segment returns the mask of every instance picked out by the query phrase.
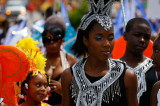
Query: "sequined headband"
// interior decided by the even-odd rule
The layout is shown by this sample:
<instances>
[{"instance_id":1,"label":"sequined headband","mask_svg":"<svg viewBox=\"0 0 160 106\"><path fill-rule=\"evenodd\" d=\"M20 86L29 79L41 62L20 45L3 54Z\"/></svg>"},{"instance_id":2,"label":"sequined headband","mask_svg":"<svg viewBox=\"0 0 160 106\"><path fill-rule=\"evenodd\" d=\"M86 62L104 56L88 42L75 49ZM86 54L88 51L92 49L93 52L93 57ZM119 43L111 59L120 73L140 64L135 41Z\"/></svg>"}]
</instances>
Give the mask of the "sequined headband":
<instances>
[{"instance_id":1,"label":"sequined headband","mask_svg":"<svg viewBox=\"0 0 160 106\"><path fill-rule=\"evenodd\" d=\"M108 0L108 2L104 3L106 2L103 2L107 0L98 0L98 2L95 1L97 0L89 0L89 12L85 15L83 17L79 26L79 29L83 30L87 30L86 29L90 23L94 20L98 20L96 21L107 31L111 29L113 24L111 19L110 16L109 16L112 5L115 0Z\"/></svg>"}]
</instances>

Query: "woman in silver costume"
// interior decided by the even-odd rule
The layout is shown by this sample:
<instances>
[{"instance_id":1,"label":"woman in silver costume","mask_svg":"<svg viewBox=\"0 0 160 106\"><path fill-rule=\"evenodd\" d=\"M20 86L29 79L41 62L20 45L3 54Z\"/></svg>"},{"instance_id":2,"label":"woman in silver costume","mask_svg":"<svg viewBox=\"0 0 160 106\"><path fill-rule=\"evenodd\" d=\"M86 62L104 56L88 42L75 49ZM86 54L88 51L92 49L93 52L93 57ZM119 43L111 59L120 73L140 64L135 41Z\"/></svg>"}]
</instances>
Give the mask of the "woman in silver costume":
<instances>
[{"instance_id":1,"label":"woman in silver costume","mask_svg":"<svg viewBox=\"0 0 160 106\"><path fill-rule=\"evenodd\" d=\"M88 56L77 63L72 66L72 67L65 70L62 75L62 96L63 94L62 103L63 106L138 106L137 93L137 78L133 71L127 69L124 62L119 60L115 60L111 58L111 54L114 46L114 40L113 23L108 14L110 13L110 9L114 0L89 0L89 12L82 19L80 24L76 41L72 48L72 49L77 56L86 55Z\"/></svg>"}]
</instances>

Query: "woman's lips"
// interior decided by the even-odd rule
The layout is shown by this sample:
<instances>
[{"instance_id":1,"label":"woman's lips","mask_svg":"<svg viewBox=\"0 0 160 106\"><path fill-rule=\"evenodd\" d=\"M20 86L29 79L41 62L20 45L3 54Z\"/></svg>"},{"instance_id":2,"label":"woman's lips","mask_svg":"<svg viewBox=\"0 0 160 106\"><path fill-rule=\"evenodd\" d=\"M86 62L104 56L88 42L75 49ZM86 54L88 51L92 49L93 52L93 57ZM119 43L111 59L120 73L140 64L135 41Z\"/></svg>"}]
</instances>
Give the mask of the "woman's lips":
<instances>
[{"instance_id":1,"label":"woman's lips","mask_svg":"<svg viewBox=\"0 0 160 106\"><path fill-rule=\"evenodd\" d=\"M112 52L108 51L103 51L101 52L105 55L108 55Z\"/></svg>"},{"instance_id":2,"label":"woman's lips","mask_svg":"<svg viewBox=\"0 0 160 106\"><path fill-rule=\"evenodd\" d=\"M146 48L142 46L137 46L137 49L144 50Z\"/></svg>"},{"instance_id":3,"label":"woman's lips","mask_svg":"<svg viewBox=\"0 0 160 106\"><path fill-rule=\"evenodd\" d=\"M46 95L42 94L38 94L41 96L39 97L44 97Z\"/></svg>"}]
</instances>

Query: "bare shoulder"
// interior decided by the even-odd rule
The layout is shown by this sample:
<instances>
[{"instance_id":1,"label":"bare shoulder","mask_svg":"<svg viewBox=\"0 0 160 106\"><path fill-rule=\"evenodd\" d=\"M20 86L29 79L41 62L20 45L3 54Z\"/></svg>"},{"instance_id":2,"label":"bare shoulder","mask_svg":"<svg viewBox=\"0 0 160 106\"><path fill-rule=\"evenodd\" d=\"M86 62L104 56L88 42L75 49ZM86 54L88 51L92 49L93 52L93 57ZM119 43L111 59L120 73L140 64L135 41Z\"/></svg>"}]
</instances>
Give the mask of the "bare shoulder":
<instances>
[{"instance_id":1,"label":"bare shoulder","mask_svg":"<svg viewBox=\"0 0 160 106\"><path fill-rule=\"evenodd\" d=\"M157 102L158 102L157 98L157 94L160 88L160 81L157 81L152 88L152 90L150 98L150 106L157 106Z\"/></svg>"},{"instance_id":2,"label":"bare shoulder","mask_svg":"<svg viewBox=\"0 0 160 106\"><path fill-rule=\"evenodd\" d=\"M128 69L127 69L125 73L124 79L125 85L132 87L133 86L137 86L137 81L138 83L137 78L136 74L132 71Z\"/></svg>"},{"instance_id":3,"label":"bare shoulder","mask_svg":"<svg viewBox=\"0 0 160 106\"><path fill-rule=\"evenodd\" d=\"M154 85L152 89L153 90L157 92L158 92L158 91L160 88L160 81L157 81Z\"/></svg>"},{"instance_id":4,"label":"bare shoulder","mask_svg":"<svg viewBox=\"0 0 160 106\"><path fill-rule=\"evenodd\" d=\"M72 79L72 74L70 68L68 68L64 70L61 77L62 83L65 82L70 83Z\"/></svg>"},{"instance_id":5,"label":"bare shoulder","mask_svg":"<svg viewBox=\"0 0 160 106\"><path fill-rule=\"evenodd\" d=\"M72 69L68 68L67 69L63 71L61 78L62 90L62 98L63 96L62 101L62 106L70 106L70 101L71 95L70 90L70 86L72 78L72 75L71 70Z\"/></svg>"},{"instance_id":6,"label":"bare shoulder","mask_svg":"<svg viewBox=\"0 0 160 106\"><path fill-rule=\"evenodd\" d=\"M67 53L68 63L69 61L70 66L71 66L78 62L78 59L74 56L70 54Z\"/></svg>"},{"instance_id":7,"label":"bare shoulder","mask_svg":"<svg viewBox=\"0 0 160 106\"><path fill-rule=\"evenodd\" d=\"M125 78L130 79L137 79L136 74L131 70L127 69L125 73Z\"/></svg>"},{"instance_id":8,"label":"bare shoulder","mask_svg":"<svg viewBox=\"0 0 160 106\"><path fill-rule=\"evenodd\" d=\"M124 80L125 90L127 102L127 106L138 106L137 91L138 83L136 74L132 71L128 69L127 69L124 76Z\"/></svg>"}]
</instances>

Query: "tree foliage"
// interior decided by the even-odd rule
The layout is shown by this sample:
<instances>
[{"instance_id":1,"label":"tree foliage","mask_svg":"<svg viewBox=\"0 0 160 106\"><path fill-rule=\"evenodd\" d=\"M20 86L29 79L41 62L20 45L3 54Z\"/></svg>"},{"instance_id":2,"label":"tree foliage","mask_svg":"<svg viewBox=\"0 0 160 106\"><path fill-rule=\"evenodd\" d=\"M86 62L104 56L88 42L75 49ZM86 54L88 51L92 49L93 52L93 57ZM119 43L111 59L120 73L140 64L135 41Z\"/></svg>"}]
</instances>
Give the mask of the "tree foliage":
<instances>
[{"instance_id":1,"label":"tree foliage","mask_svg":"<svg viewBox=\"0 0 160 106\"><path fill-rule=\"evenodd\" d=\"M82 2L80 6L73 11L69 12L69 18L72 26L73 26L76 30L79 25L81 20L81 19L84 14L88 12L88 2ZM87 1L88 0L86 0L86 1Z\"/></svg>"}]
</instances>

